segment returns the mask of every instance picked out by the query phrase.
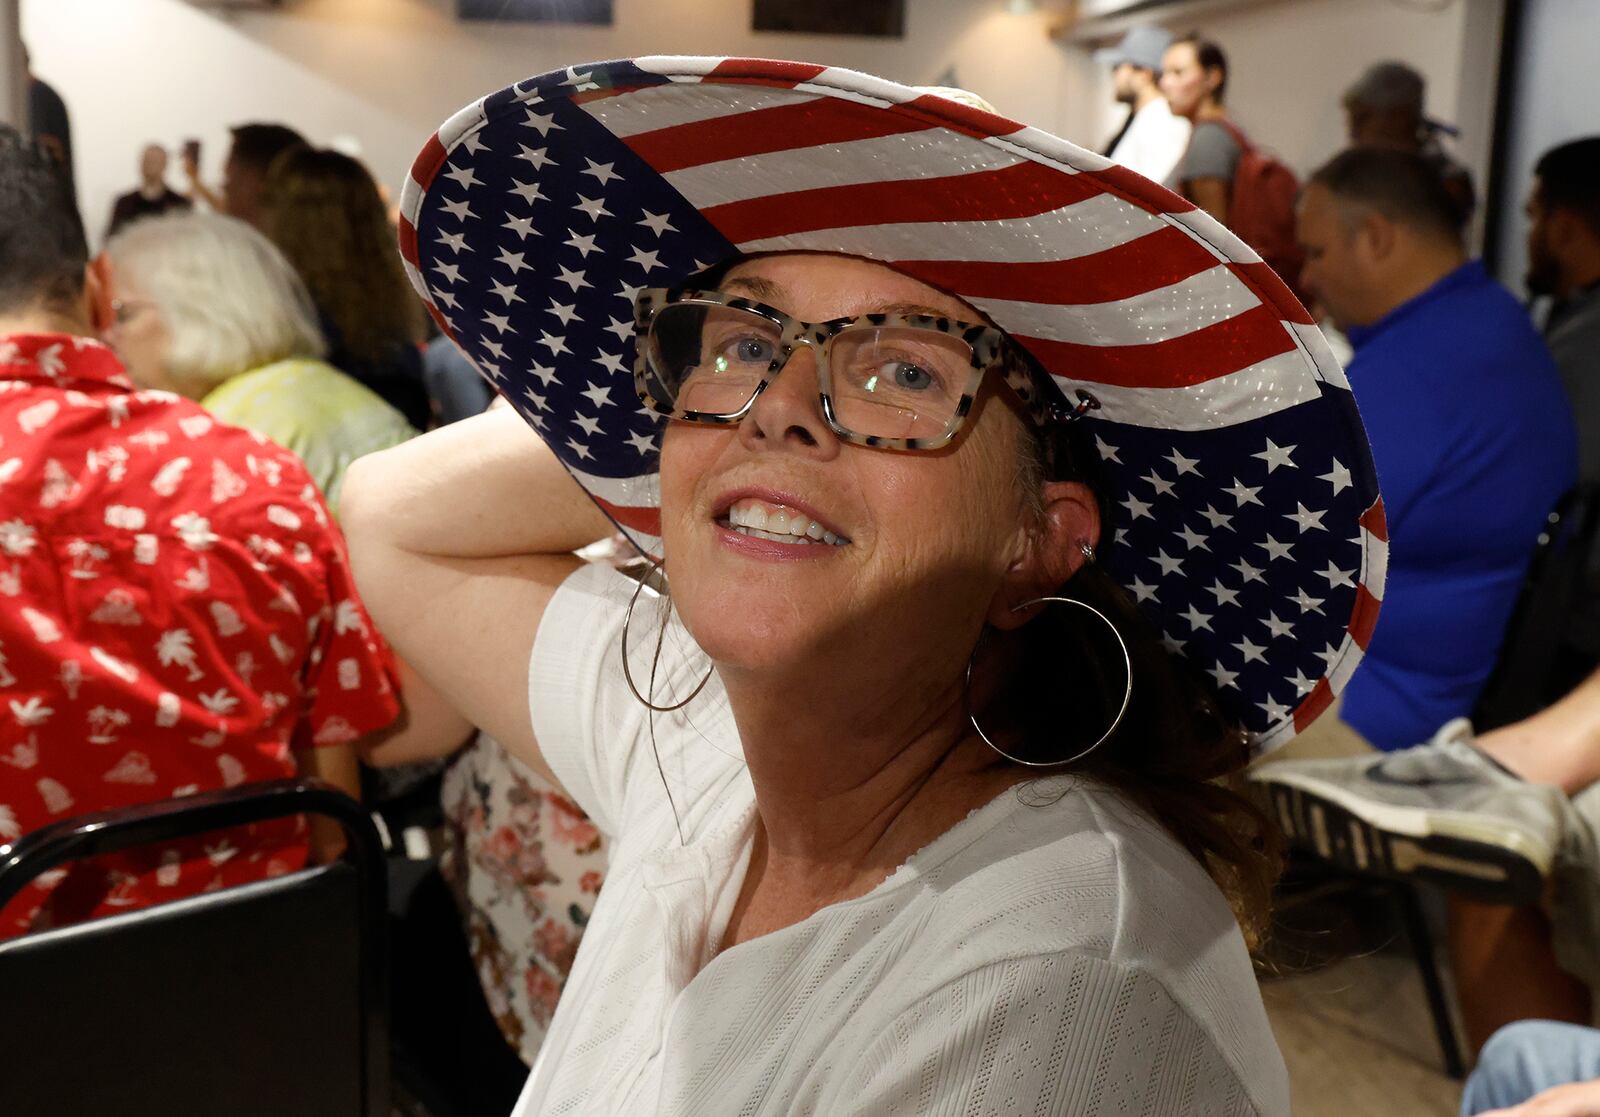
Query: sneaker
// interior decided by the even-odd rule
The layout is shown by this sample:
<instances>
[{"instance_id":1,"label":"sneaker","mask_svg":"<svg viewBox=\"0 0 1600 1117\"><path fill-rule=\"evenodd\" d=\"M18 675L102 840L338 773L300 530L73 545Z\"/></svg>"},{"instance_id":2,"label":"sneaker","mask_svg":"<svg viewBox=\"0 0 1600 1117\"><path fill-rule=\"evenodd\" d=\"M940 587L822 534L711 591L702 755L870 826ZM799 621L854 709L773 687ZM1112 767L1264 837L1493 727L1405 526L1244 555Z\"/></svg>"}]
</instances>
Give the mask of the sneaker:
<instances>
[{"instance_id":1,"label":"sneaker","mask_svg":"<svg viewBox=\"0 0 1600 1117\"><path fill-rule=\"evenodd\" d=\"M1558 788L1524 782L1473 746L1470 722L1458 718L1441 728L1429 743L1391 753L1331 760L1288 760L1258 765L1247 776L1264 791L1271 812L1291 842L1349 870L1430 883L1488 902L1523 905L1538 902L1563 844L1571 806Z\"/></svg>"}]
</instances>

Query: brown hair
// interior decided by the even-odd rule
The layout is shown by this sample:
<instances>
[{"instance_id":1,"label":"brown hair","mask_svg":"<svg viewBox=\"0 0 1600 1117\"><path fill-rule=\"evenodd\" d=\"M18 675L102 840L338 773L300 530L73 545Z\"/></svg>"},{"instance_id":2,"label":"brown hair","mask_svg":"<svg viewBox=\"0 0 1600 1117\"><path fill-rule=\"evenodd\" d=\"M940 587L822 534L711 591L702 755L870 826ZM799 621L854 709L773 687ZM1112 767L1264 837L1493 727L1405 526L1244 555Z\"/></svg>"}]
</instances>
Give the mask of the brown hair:
<instances>
[{"instance_id":1,"label":"brown hair","mask_svg":"<svg viewBox=\"0 0 1600 1117\"><path fill-rule=\"evenodd\" d=\"M1198 65L1206 72L1214 70L1220 72L1220 82L1211 95L1218 104L1224 103L1228 76L1228 65L1226 56L1221 47L1213 41L1202 37L1198 32L1190 32L1174 40L1169 46L1189 45L1195 52Z\"/></svg>"},{"instance_id":2,"label":"brown hair","mask_svg":"<svg viewBox=\"0 0 1600 1117\"><path fill-rule=\"evenodd\" d=\"M1219 705L1207 681L1187 659L1169 653L1154 625L1116 580L1091 562L1057 592L1098 609L1120 632L1131 661L1133 698L1121 723L1108 741L1066 771L1112 788L1149 813L1206 869L1228 900L1252 951L1266 940L1273 887L1282 865L1282 837L1271 819L1243 794L1241 776L1252 756L1247 736ZM1007 637L1005 682L980 715L987 732L1006 734L1008 751L1025 759L1050 760L1087 749L1112 724L1129 682L1116 638L1086 611L1053 605ZM1087 483L1102 506L1102 522L1110 524L1106 494L1097 477L1096 456L1078 445L1086 433L1060 426L1046 434L1024 439L1023 491L1036 498L1048 478Z\"/></svg>"},{"instance_id":3,"label":"brown hair","mask_svg":"<svg viewBox=\"0 0 1600 1117\"><path fill-rule=\"evenodd\" d=\"M387 213L375 181L360 162L333 150L298 147L285 151L271 165L262 197L263 229L300 273L318 309L332 325L343 349L358 360L380 361L398 344L414 344L424 336L423 311L405 275Z\"/></svg>"}]
</instances>

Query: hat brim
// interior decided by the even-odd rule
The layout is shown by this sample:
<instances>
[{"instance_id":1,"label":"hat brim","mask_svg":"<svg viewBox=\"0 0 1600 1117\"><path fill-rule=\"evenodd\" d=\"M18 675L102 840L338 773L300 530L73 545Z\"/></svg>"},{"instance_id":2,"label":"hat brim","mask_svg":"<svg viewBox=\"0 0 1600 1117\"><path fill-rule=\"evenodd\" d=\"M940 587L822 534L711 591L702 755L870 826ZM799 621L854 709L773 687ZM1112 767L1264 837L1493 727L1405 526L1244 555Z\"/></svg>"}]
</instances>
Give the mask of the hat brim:
<instances>
[{"instance_id":1,"label":"hat brim","mask_svg":"<svg viewBox=\"0 0 1600 1117\"><path fill-rule=\"evenodd\" d=\"M975 305L1033 354L1068 399L1085 389L1101 404L1087 419L1117 514L1104 528L1100 561L1137 599L1179 651L1212 675L1221 701L1266 751L1328 707L1361 659L1382 594L1387 540L1374 472L1349 386L1317 327L1277 276L1219 222L1158 185L1052 135L981 110L853 71L769 60L661 57L571 67L519 83L472 104L446 122L417 159L402 197L401 244L409 275L441 326L550 444L562 463L643 551L659 551L658 418L638 403L632 377L631 292L674 283L736 255L784 251L832 251L874 259Z\"/></svg>"}]
</instances>

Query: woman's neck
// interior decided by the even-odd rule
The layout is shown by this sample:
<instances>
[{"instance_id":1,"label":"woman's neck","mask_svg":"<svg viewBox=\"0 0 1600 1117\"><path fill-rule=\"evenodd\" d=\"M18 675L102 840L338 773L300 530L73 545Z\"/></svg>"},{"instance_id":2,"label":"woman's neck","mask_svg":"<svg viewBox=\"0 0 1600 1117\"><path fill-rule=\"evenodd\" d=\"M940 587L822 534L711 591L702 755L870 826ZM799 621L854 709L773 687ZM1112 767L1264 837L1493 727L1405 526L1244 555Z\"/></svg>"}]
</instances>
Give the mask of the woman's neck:
<instances>
[{"instance_id":1,"label":"woman's neck","mask_svg":"<svg viewBox=\"0 0 1600 1117\"><path fill-rule=\"evenodd\" d=\"M915 853L998 794L1026 777L1026 772L998 761L965 724L959 685L922 708L936 713L899 721L838 694L798 696L782 688L740 686L736 674L726 682L756 793L757 827L750 869L723 943L727 946L798 922L823 907L867 893ZM788 694L787 702L770 702L772 693Z\"/></svg>"},{"instance_id":2,"label":"woman's neck","mask_svg":"<svg viewBox=\"0 0 1600 1117\"><path fill-rule=\"evenodd\" d=\"M1224 106L1220 103L1208 98L1195 109L1193 119L1195 123L1218 120L1225 118L1227 114Z\"/></svg>"}]
</instances>

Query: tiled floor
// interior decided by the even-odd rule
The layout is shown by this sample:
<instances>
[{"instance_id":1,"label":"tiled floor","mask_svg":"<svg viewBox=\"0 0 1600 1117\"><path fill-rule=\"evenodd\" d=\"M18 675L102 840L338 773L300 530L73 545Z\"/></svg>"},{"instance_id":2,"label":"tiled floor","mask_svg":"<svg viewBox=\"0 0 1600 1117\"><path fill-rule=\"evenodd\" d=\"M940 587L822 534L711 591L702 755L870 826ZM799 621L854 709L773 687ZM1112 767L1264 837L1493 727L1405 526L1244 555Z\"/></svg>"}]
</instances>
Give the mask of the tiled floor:
<instances>
[{"instance_id":1,"label":"tiled floor","mask_svg":"<svg viewBox=\"0 0 1600 1117\"><path fill-rule=\"evenodd\" d=\"M1295 1117L1456 1117L1461 1087L1442 1073L1442 1062L1429 1018L1421 983L1411 959L1400 953L1378 953L1343 961L1313 973L1264 980L1263 993L1272 1022L1290 1071Z\"/></svg>"}]
</instances>

